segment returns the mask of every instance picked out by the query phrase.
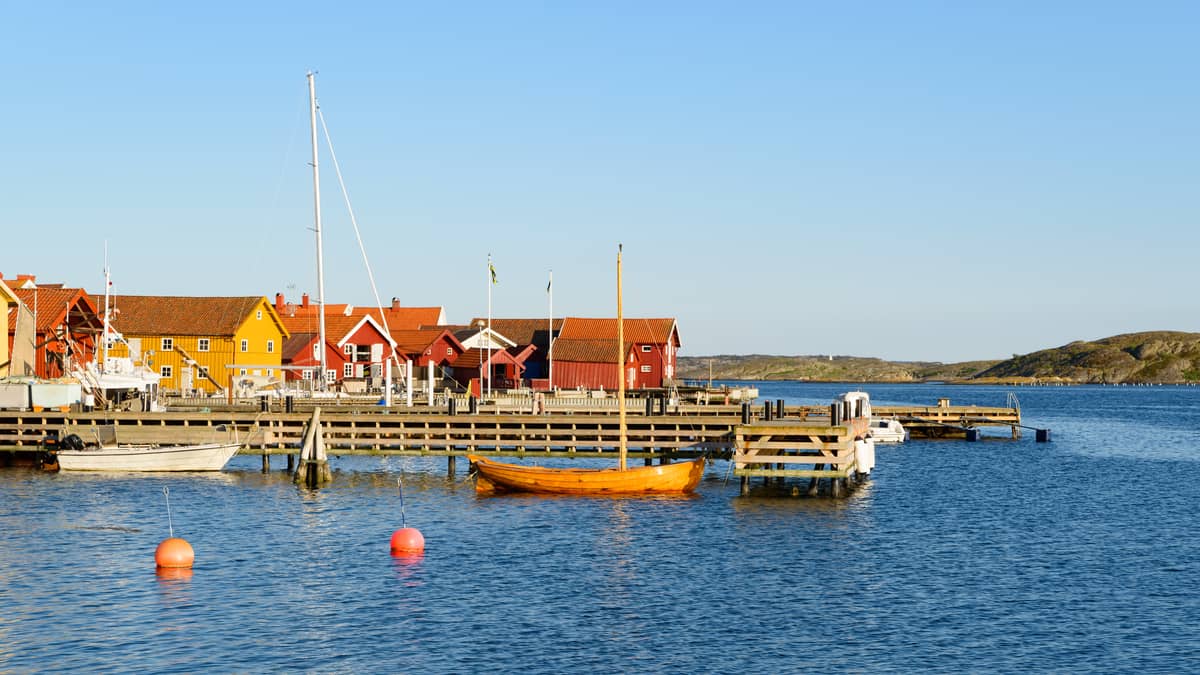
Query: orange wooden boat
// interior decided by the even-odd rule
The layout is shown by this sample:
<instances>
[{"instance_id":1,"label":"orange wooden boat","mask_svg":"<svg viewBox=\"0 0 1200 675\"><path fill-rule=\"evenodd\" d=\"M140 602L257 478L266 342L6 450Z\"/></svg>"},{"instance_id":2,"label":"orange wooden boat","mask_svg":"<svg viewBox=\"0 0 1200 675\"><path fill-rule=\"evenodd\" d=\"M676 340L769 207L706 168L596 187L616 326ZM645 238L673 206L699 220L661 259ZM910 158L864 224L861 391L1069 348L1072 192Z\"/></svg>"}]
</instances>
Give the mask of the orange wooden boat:
<instances>
[{"instance_id":1,"label":"orange wooden boat","mask_svg":"<svg viewBox=\"0 0 1200 675\"><path fill-rule=\"evenodd\" d=\"M481 493L524 492L566 495L606 495L683 494L692 492L701 480L705 462L704 458L673 464L627 468L626 417L624 363L629 346L624 343L622 297L621 250L619 245L617 257L617 343L614 366L617 370L619 423L619 467L602 469L530 467L493 461L476 455L467 455L476 472L476 492Z\"/></svg>"},{"instance_id":2,"label":"orange wooden boat","mask_svg":"<svg viewBox=\"0 0 1200 675\"><path fill-rule=\"evenodd\" d=\"M476 455L467 455L476 472L476 492L486 494L516 492L571 495L685 494L694 491L703 476L704 458L679 463L622 469L616 467L599 469L583 468L530 467L493 461Z\"/></svg>"}]
</instances>

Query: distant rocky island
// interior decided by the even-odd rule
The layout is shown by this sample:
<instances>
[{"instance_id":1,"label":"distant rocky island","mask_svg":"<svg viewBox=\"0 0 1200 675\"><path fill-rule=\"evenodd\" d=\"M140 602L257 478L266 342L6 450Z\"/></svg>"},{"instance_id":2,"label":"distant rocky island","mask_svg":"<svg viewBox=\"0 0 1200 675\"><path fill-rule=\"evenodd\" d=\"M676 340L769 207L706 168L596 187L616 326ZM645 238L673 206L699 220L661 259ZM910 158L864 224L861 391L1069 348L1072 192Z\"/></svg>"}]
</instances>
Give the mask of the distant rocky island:
<instances>
[{"instance_id":1,"label":"distant rocky island","mask_svg":"<svg viewBox=\"0 0 1200 675\"><path fill-rule=\"evenodd\" d=\"M729 380L793 380L859 382L917 382L940 381L963 383L1064 384L1179 384L1200 382L1200 333L1157 331L1120 335L1093 341L1080 341L1003 360L954 363L887 361L877 358L829 355L817 356L731 355L679 357L677 366L679 377L690 380L716 379Z\"/></svg>"}]
</instances>

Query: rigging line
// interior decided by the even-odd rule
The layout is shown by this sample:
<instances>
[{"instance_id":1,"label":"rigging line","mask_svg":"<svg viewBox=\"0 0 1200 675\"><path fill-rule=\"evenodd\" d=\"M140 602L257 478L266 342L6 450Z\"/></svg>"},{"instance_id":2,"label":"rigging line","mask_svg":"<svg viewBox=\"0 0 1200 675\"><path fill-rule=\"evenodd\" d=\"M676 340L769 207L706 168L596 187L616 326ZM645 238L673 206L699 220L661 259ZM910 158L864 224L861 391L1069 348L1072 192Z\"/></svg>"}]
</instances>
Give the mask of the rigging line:
<instances>
[{"instance_id":1,"label":"rigging line","mask_svg":"<svg viewBox=\"0 0 1200 675\"><path fill-rule=\"evenodd\" d=\"M357 222L343 177L322 110L318 108L317 112L325 135L326 144L329 149L335 171L347 208L348 212L364 262L380 316L385 332L391 337L390 330L376 284L372 269L370 265ZM398 357L393 348L392 359L399 365Z\"/></svg>"},{"instance_id":2,"label":"rigging line","mask_svg":"<svg viewBox=\"0 0 1200 675\"><path fill-rule=\"evenodd\" d=\"M297 108L296 117L288 143L278 177L271 210L272 217L269 227L265 229L264 233L275 231L274 225L278 223L280 195L282 191L282 187L290 161L298 132L302 127L303 114L308 111L308 97L306 92L303 97L303 106Z\"/></svg>"}]
</instances>

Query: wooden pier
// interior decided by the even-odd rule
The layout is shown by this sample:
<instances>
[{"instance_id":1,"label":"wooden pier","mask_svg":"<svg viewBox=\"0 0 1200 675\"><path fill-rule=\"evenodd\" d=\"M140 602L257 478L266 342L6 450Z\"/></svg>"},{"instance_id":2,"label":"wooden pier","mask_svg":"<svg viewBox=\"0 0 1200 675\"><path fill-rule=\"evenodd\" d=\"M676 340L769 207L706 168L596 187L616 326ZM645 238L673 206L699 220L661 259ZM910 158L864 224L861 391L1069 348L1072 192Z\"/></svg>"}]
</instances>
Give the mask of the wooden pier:
<instances>
[{"instance_id":1,"label":"wooden pier","mask_svg":"<svg viewBox=\"0 0 1200 675\"><path fill-rule=\"evenodd\" d=\"M809 482L806 492L811 496L817 496L821 479L828 479L830 496L839 497L844 495L850 483L870 469L861 465L854 441L866 435L868 422L867 418L858 418L834 425L786 420L762 422L736 426L732 473L741 479L741 494L749 494L751 477L762 477L768 486L773 479L781 483L788 478L808 478ZM792 487L793 494L798 494L800 487Z\"/></svg>"},{"instance_id":2,"label":"wooden pier","mask_svg":"<svg viewBox=\"0 0 1200 675\"><path fill-rule=\"evenodd\" d=\"M833 420L831 406L784 406L782 401L737 405L667 405L665 400L647 399L628 416L626 436L630 457L663 463L700 456L734 461L733 472L745 481L754 476L766 479L808 478L814 483L828 478L833 492L842 492L858 471L853 441L863 436L863 419ZM620 442L619 419L610 409L593 405L534 414L522 406L483 405L463 400L441 407L323 406L320 417L328 455L446 456L451 475L455 470L455 458L469 454L508 457L614 458ZM88 442L98 427L113 427L120 443L189 444L237 439L245 445L239 453L261 455L264 472L270 468L271 456L286 455L290 470L303 443L313 407L296 405L292 411L271 410L271 405L256 402L170 412L85 412L0 410L0 466L37 461L47 438L75 433ZM952 406L945 400L938 406L873 406L875 416L897 417L917 437L962 437L967 430L989 425L1012 428L1015 439L1021 427L1020 409ZM474 410L473 414L457 414L457 410Z\"/></svg>"}]
</instances>

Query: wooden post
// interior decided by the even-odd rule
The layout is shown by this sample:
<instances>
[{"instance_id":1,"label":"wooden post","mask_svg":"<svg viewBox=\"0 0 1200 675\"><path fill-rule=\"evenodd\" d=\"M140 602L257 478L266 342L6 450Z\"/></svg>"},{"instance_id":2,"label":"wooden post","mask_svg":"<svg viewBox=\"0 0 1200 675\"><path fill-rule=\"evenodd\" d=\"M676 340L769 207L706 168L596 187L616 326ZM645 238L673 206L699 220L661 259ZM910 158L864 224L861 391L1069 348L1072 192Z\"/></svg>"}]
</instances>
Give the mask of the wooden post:
<instances>
[{"instance_id":1,"label":"wooden post","mask_svg":"<svg viewBox=\"0 0 1200 675\"><path fill-rule=\"evenodd\" d=\"M295 460L295 456L290 453L286 455L286 471L291 474L294 470Z\"/></svg>"},{"instance_id":2,"label":"wooden post","mask_svg":"<svg viewBox=\"0 0 1200 675\"><path fill-rule=\"evenodd\" d=\"M262 473L268 473L270 469L270 456L264 446L262 449Z\"/></svg>"},{"instance_id":3,"label":"wooden post","mask_svg":"<svg viewBox=\"0 0 1200 675\"><path fill-rule=\"evenodd\" d=\"M448 474L449 478L454 479L456 475L456 456L452 454L448 456Z\"/></svg>"},{"instance_id":4,"label":"wooden post","mask_svg":"<svg viewBox=\"0 0 1200 675\"><path fill-rule=\"evenodd\" d=\"M741 476L740 496L747 496L750 492L750 480L749 476Z\"/></svg>"}]
</instances>

